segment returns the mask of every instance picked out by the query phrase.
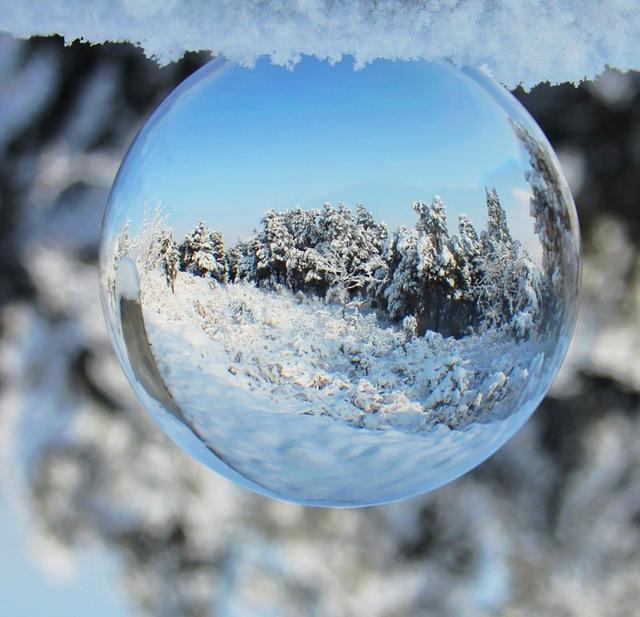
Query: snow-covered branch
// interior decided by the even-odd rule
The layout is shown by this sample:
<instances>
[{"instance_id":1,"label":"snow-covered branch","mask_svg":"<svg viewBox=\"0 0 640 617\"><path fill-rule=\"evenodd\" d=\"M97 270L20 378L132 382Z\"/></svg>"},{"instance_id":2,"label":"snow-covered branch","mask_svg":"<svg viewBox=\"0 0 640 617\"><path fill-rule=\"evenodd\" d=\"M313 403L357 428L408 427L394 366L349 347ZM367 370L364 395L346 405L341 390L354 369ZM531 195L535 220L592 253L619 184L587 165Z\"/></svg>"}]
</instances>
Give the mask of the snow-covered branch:
<instances>
[{"instance_id":1,"label":"snow-covered branch","mask_svg":"<svg viewBox=\"0 0 640 617\"><path fill-rule=\"evenodd\" d=\"M109 41L132 41L163 65L177 59L188 50L205 50L248 65L264 54L279 64L294 64L303 53L334 61L351 54L358 65L378 59L447 58L458 64L491 68L496 78L511 88L521 83L528 88L544 80L554 83L592 78L608 66L624 70L640 68L640 13L634 0L567 0L559 3L552 0L507 0L498 3L487 0L442 0L438 2L411 0L311 0L288 2L281 0L156 0L129 0L115 3L108 0L93 0L80 4L67 0L61 2L0 0L0 28L20 37L58 33L69 42L80 39L94 43Z\"/></svg>"}]
</instances>

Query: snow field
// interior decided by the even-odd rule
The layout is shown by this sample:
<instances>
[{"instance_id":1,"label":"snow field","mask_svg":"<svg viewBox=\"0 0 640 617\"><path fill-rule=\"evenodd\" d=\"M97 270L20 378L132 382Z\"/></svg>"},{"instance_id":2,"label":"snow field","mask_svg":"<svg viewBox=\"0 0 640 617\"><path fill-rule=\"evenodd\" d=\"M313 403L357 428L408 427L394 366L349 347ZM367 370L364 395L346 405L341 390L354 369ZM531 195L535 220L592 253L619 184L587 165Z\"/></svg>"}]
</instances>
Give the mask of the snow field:
<instances>
[{"instance_id":1,"label":"snow field","mask_svg":"<svg viewBox=\"0 0 640 617\"><path fill-rule=\"evenodd\" d=\"M496 333L457 341L434 334L410 341L403 329L379 326L374 316L345 312L342 308L287 291L267 292L247 283L224 285L180 272L173 295L161 274L149 270L142 277L142 299L146 328L159 368L187 423L187 432L170 417L158 418L167 431L206 464L228 476L245 478L250 488L266 494L314 505L349 506L390 502L433 489L468 471L495 451L523 424L538 403L536 396L543 373L543 354L502 341Z\"/></svg>"},{"instance_id":2,"label":"snow field","mask_svg":"<svg viewBox=\"0 0 640 617\"><path fill-rule=\"evenodd\" d=\"M430 332L417 338L397 327L379 325L375 313L361 313L282 289L276 294L247 283L220 285L214 281L180 273L173 295L160 275L150 274L144 289L143 303L149 335L159 361L170 370L179 363L187 371L189 349L208 350L206 363L197 358L191 361L191 371L208 376L220 388L237 388L263 400L278 412L328 416L355 427L386 430L392 428L415 433L442 423L458 428L474 421L487 421L512 413L529 379L535 381L541 366L540 352L533 343L515 343L494 331L457 340ZM186 347L186 357L176 358L162 352L163 340L176 324ZM177 383L171 373L166 377L168 386L176 394L190 383Z\"/></svg>"}]
</instances>

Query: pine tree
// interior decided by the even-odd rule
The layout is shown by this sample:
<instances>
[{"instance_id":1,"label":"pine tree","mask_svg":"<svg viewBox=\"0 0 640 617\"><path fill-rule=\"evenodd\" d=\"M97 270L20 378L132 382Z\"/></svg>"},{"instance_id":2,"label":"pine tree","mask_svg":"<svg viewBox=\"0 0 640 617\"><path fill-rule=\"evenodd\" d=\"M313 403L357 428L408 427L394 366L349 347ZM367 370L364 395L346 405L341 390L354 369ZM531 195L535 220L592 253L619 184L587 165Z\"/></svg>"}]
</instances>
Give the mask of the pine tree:
<instances>
[{"instance_id":1,"label":"pine tree","mask_svg":"<svg viewBox=\"0 0 640 617\"><path fill-rule=\"evenodd\" d=\"M213 257L213 248L211 242L211 237L204 223L200 220L193 232L187 235L179 247L180 253L180 266L182 270L187 272L196 276L206 277L212 272L216 270L216 264Z\"/></svg>"},{"instance_id":2,"label":"pine tree","mask_svg":"<svg viewBox=\"0 0 640 617\"><path fill-rule=\"evenodd\" d=\"M452 297L455 289L454 262L451 250L446 218L446 210L439 196L435 196L431 206L417 201L412 207L419 217L416 226L419 235L418 246L418 271L423 287L421 294L422 303L417 316L419 333L423 333L427 330L433 330L447 335L452 334L447 318L450 311Z\"/></svg>"},{"instance_id":3,"label":"pine tree","mask_svg":"<svg viewBox=\"0 0 640 617\"><path fill-rule=\"evenodd\" d=\"M540 270L526 252L517 259L515 266L515 283L512 321L514 325L515 334L522 337L533 332L540 322L540 311L542 300L543 283Z\"/></svg>"},{"instance_id":4,"label":"pine tree","mask_svg":"<svg viewBox=\"0 0 640 617\"><path fill-rule=\"evenodd\" d=\"M179 255L178 248L172 233L170 230L163 230L158 241L159 245L159 253L160 265L165 277L167 284L175 294L175 283L179 268Z\"/></svg>"},{"instance_id":5,"label":"pine tree","mask_svg":"<svg viewBox=\"0 0 640 617\"><path fill-rule=\"evenodd\" d=\"M259 242L255 232L248 240L238 242L229 252L229 266L231 277L233 282L244 280L252 282L257 282L257 253L259 249Z\"/></svg>"},{"instance_id":6,"label":"pine tree","mask_svg":"<svg viewBox=\"0 0 640 617\"><path fill-rule=\"evenodd\" d=\"M530 213L534 220L534 231L538 235L543 249L542 268L548 280L558 278L557 271L562 269L562 259L566 252L566 246L574 244L572 228L578 223L571 218L570 210L564 207L564 201L571 201L570 195L565 193L564 183L553 166L549 164L548 158L542 145L526 128L515 121L511 121L513 128L529 156L530 169L524 174L531 187Z\"/></svg>"},{"instance_id":7,"label":"pine tree","mask_svg":"<svg viewBox=\"0 0 640 617\"><path fill-rule=\"evenodd\" d=\"M529 157L530 169L524 174L531 187L530 213L534 221L534 230L540 241L542 249L541 300L541 310L550 317L538 320L548 328L563 322L561 315L565 305L561 300L563 287L577 285L580 271L579 264L579 249L576 238L577 221L572 218L571 210L565 207L565 203L571 203L571 197L564 182L553 165L549 163L549 158L542 143L522 125L515 121L511 121L514 130Z\"/></svg>"},{"instance_id":8,"label":"pine tree","mask_svg":"<svg viewBox=\"0 0 640 617\"><path fill-rule=\"evenodd\" d=\"M506 213L501 204L495 188L490 190L486 188L486 202L488 218L486 229L482 232L480 240L480 262L479 267L480 273L477 287L478 303L484 322L489 326L497 327L510 320L513 315L517 283L515 269L520 247L518 242L514 241L509 230Z\"/></svg>"},{"instance_id":9,"label":"pine tree","mask_svg":"<svg viewBox=\"0 0 640 617\"><path fill-rule=\"evenodd\" d=\"M456 316L457 324L457 331L461 333L469 328L476 328L480 319L478 307L478 299L477 286L480 276L480 256L481 252L479 236L469 217L461 213L458 218L458 235L451 238L451 250L454 256L456 288L458 292L458 302L460 306Z\"/></svg>"},{"instance_id":10,"label":"pine tree","mask_svg":"<svg viewBox=\"0 0 640 617\"><path fill-rule=\"evenodd\" d=\"M363 206L359 206L356 218L343 203L335 208L326 203L319 218L320 233L319 242L316 248L321 257L316 262L320 267L327 289L341 298L343 302L356 295L363 297L377 285L385 274L385 264L381 256L383 242L387 234L385 226L376 224L372 216Z\"/></svg>"},{"instance_id":11,"label":"pine tree","mask_svg":"<svg viewBox=\"0 0 640 617\"><path fill-rule=\"evenodd\" d=\"M391 237L388 241L383 255L388 269L388 283L382 293L390 318L398 321L407 316L417 316L419 309L422 305L423 286L418 274L419 263L418 246L418 232L414 229L408 229L401 226Z\"/></svg>"},{"instance_id":12,"label":"pine tree","mask_svg":"<svg viewBox=\"0 0 640 617\"><path fill-rule=\"evenodd\" d=\"M505 247L513 245L513 240L508 225L506 213L501 204L495 186L490 190L485 186L486 203L488 218L485 234L483 234L488 240Z\"/></svg>"},{"instance_id":13,"label":"pine tree","mask_svg":"<svg viewBox=\"0 0 640 617\"><path fill-rule=\"evenodd\" d=\"M457 262L460 286L466 299L475 302L474 287L479 275L480 259L481 248L478 234L470 219L465 214L459 215L457 240L459 247L457 253Z\"/></svg>"},{"instance_id":14,"label":"pine tree","mask_svg":"<svg viewBox=\"0 0 640 617\"><path fill-rule=\"evenodd\" d=\"M290 250L293 246L293 241L285 223L285 216L270 209L262 220L262 227L257 237L256 254L257 276L260 281L268 281L274 283L284 283L286 279L286 266Z\"/></svg>"},{"instance_id":15,"label":"pine tree","mask_svg":"<svg viewBox=\"0 0 640 617\"><path fill-rule=\"evenodd\" d=\"M210 272L211 276L221 283L225 283L228 278L228 265L225 253L224 241L222 233L220 231L214 230L209 235L209 243L212 249L211 254L213 263L213 267Z\"/></svg>"},{"instance_id":16,"label":"pine tree","mask_svg":"<svg viewBox=\"0 0 640 617\"><path fill-rule=\"evenodd\" d=\"M389 235L387 227L384 223L375 223L374 216L360 203L357 207L357 214L355 224L355 239L354 246L357 252L356 266L370 274L370 280L366 287L367 292L374 297L378 288L386 279L388 275L387 266L382 256L383 251Z\"/></svg>"}]
</instances>

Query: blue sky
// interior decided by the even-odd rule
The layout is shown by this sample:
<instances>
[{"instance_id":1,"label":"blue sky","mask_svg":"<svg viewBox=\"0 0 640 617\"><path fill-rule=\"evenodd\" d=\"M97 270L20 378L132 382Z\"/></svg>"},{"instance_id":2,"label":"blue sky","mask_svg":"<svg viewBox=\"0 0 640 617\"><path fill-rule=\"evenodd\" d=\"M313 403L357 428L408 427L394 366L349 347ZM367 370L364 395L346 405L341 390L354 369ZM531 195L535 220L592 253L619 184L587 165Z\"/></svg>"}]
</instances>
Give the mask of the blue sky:
<instances>
[{"instance_id":1,"label":"blue sky","mask_svg":"<svg viewBox=\"0 0 640 617\"><path fill-rule=\"evenodd\" d=\"M268 208L319 207L326 201L354 206L360 201L391 226L415 223L410 205L413 200L430 201L435 193L441 195L449 212L450 224L455 227L457 214L466 212L479 228L485 222L484 185L496 185L515 233L535 255L537 248L526 197L529 187L523 176L525 160L503 110L486 90L470 77L443 64L378 61L357 72L349 59L333 65L306 57L291 71L262 59L253 70L222 63L212 64L176 92L153 117L130 152L126 169L120 176L116 203L124 218L139 219L145 204L162 203L178 236L202 218L212 227L220 229L229 241L248 234Z\"/></svg>"}]
</instances>

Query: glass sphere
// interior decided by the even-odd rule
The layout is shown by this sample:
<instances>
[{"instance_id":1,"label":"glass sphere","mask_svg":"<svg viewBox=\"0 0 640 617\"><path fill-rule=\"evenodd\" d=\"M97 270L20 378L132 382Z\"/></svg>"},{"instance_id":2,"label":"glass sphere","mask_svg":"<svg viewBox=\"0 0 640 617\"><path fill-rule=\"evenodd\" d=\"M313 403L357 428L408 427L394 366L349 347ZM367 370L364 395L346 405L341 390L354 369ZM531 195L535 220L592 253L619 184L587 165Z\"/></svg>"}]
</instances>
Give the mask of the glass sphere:
<instances>
[{"instance_id":1,"label":"glass sphere","mask_svg":"<svg viewBox=\"0 0 640 617\"><path fill-rule=\"evenodd\" d=\"M311 505L360 506L399 500L438 487L478 465L513 435L540 403L563 359L575 321L580 268L578 227L574 205L556 158L539 128L517 100L483 73L458 69L446 63L378 61L358 71L347 60L334 65L306 58L291 70L260 61L253 70L214 60L181 84L157 109L136 137L115 180L105 218L101 251L102 302L118 356L137 395L162 428L194 457L224 476L262 494Z\"/></svg>"}]
</instances>

